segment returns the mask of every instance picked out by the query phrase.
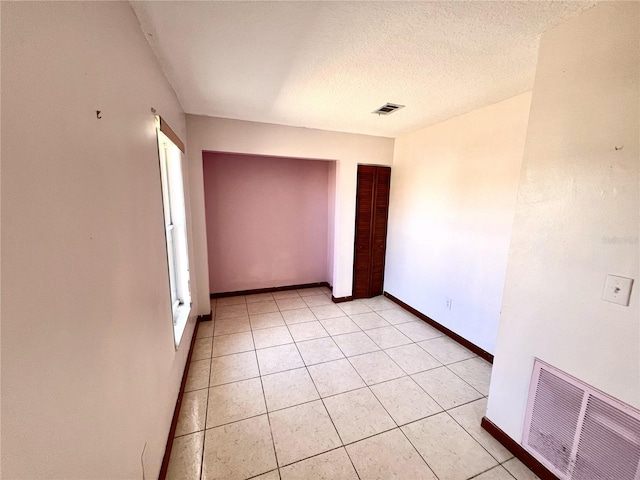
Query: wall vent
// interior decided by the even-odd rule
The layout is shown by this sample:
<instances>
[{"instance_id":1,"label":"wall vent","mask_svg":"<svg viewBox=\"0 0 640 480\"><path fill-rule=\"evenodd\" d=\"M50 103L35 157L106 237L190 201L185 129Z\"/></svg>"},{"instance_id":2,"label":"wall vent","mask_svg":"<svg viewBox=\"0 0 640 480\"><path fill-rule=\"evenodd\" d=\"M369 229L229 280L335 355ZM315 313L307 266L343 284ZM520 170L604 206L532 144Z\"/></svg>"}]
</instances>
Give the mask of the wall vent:
<instances>
[{"instance_id":1,"label":"wall vent","mask_svg":"<svg viewBox=\"0 0 640 480\"><path fill-rule=\"evenodd\" d=\"M534 365L523 432L522 444L530 453L558 477L564 480L640 480L640 411L613 398L536 358Z\"/></svg>"},{"instance_id":2,"label":"wall vent","mask_svg":"<svg viewBox=\"0 0 640 480\"><path fill-rule=\"evenodd\" d=\"M388 115L394 112L399 109L404 108L404 105L393 104L391 103L387 103L376 110L375 109L372 113L380 115Z\"/></svg>"}]
</instances>

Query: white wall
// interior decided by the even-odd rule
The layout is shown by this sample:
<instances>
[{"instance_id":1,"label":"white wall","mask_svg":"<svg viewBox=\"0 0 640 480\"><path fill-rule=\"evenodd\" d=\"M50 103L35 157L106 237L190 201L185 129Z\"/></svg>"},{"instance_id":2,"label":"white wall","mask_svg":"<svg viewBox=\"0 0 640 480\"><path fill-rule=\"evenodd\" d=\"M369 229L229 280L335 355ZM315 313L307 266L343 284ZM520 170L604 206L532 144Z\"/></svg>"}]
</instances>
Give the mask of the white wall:
<instances>
[{"instance_id":1,"label":"white wall","mask_svg":"<svg viewBox=\"0 0 640 480\"><path fill-rule=\"evenodd\" d=\"M146 479L158 476L195 319L191 317L180 350L174 350L154 117L149 108L154 107L186 142L184 114L142 33L130 5L125 2L2 2L2 264L2 429L2 478L127 479L142 478L141 454L145 446ZM96 110L102 110L102 120L96 119Z\"/></svg>"},{"instance_id":2,"label":"white wall","mask_svg":"<svg viewBox=\"0 0 640 480\"><path fill-rule=\"evenodd\" d=\"M495 346L508 252L531 97L530 92L414 132L396 139L391 189L387 255L386 259L385 290L475 344L492 353ZM452 299L452 310L446 309L446 298Z\"/></svg>"},{"instance_id":3,"label":"white wall","mask_svg":"<svg viewBox=\"0 0 640 480\"><path fill-rule=\"evenodd\" d=\"M515 440L520 442L526 402L534 357L538 357L599 389L636 407L640 407L639 235L640 105L639 52L640 4L630 2L612 2L602 4L544 34L541 42L512 241L509 256L504 297L488 406L488 417ZM605 278L608 273L634 278L636 282L628 308L601 300Z\"/></svg>"},{"instance_id":4,"label":"white wall","mask_svg":"<svg viewBox=\"0 0 640 480\"><path fill-rule=\"evenodd\" d=\"M202 151L213 151L304 158L337 161L334 236L334 266L333 279L326 279L334 286L334 297L351 296L355 215L356 175L358 163L390 165L393 159L393 139L387 138L310 129L192 115L187 115L187 128L189 139L189 152L191 199L194 227L194 257L196 261L195 276L198 284L199 314L207 314L209 309L208 298L209 294L207 264L207 255L202 164Z\"/></svg>"}]
</instances>

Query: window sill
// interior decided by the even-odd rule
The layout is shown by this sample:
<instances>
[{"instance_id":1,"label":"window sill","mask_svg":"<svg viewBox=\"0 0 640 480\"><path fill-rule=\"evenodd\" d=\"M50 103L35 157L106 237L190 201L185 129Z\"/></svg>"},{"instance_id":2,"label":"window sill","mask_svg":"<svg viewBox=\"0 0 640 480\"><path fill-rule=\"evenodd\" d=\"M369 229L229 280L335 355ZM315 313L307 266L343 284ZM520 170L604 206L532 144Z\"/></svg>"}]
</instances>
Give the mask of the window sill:
<instances>
[{"instance_id":1,"label":"window sill","mask_svg":"<svg viewBox=\"0 0 640 480\"><path fill-rule=\"evenodd\" d=\"M179 346L189 317L190 309L190 305L183 305L178 307L175 313L174 324L174 339L175 349L177 350Z\"/></svg>"}]
</instances>

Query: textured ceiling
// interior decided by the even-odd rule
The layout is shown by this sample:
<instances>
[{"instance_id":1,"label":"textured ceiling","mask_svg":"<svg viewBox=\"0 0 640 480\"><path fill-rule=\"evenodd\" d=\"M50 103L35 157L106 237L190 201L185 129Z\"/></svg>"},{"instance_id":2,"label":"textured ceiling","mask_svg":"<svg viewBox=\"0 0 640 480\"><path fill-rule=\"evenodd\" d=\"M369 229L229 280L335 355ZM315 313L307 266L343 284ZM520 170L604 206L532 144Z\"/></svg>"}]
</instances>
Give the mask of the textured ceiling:
<instances>
[{"instance_id":1,"label":"textured ceiling","mask_svg":"<svg viewBox=\"0 0 640 480\"><path fill-rule=\"evenodd\" d=\"M468 2L446 1L416 2L338 2L320 1L276 2L211 1L191 2L133 1L132 6L144 31L186 113L393 137L530 90L533 84L539 39L542 32L592 6L594 2ZM370 113L387 102L407 105L388 117Z\"/></svg>"}]
</instances>

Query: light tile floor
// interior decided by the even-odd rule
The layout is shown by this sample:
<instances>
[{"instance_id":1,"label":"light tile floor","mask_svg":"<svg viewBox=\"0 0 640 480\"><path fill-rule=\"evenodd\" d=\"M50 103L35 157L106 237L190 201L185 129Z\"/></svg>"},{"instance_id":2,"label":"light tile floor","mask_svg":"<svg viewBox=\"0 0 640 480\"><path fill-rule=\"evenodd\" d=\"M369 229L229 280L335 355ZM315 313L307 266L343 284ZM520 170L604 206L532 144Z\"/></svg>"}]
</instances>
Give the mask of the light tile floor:
<instances>
[{"instance_id":1,"label":"light tile floor","mask_svg":"<svg viewBox=\"0 0 640 480\"><path fill-rule=\"evenodd\" d=\"M479 426L486 404L492 365L383 297L333 304L327 288L305 289L211 300L214 321L199 324L168 470L168 479L249 479L272 480L353 479L526 480L538 478Z\"/></svg>"}]
</instances>

